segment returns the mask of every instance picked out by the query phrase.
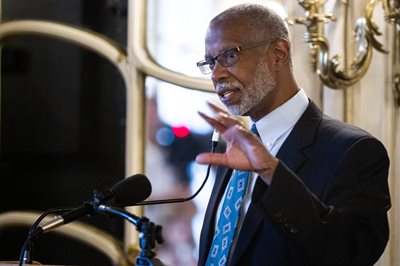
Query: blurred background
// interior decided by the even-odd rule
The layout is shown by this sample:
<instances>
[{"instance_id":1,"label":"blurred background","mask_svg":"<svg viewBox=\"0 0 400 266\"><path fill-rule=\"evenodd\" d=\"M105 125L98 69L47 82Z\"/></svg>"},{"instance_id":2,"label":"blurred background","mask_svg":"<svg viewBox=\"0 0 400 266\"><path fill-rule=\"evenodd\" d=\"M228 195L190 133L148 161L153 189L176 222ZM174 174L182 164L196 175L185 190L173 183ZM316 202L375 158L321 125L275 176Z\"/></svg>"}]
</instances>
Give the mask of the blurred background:
<instances>
[{"instance_id":1,"label":"blurred background","mask_svg":"<svg viewBox=\"0 0 400 266\"><path fill-rule=\"evenodd\" d=\"M138 173L144 173L151 181L153 191L149 199L161 199L187 197L195 193L205 178L207 166L198 165L193 161L197 154L211 149L212 130L197 114L198 109L207 112L206 101L218 102L208 76L202 76L195 63L204 57L204 36L209 21L218 13L230 6L244 2L251 2L269 5L286 18L306 16L298 1L288 1L160 0L37 0L0 0L1 14L0 30L1 48L0 129L0 216L11 211L36 211L40 213L52 207L75 207L92 198L93 190L109 187L126 177ZM396 198L399 193L398 147L399 139L399 113L391 82L395 53L393 25L386 22L381 6L377 6L374 16L384 36L379 39L389 51L389 55L375 52L370 69L362 80L345 88L332 88L321 82L311 64L309 47L304 41L305 26L295 25L289 27L293 41L294 70L299 82L309 96L329 115L364 128L382 140L390 153L392 162L390 181L394 206L391 211L391 239L385 254L377 265L399 265L400 259L397 251L400 244L398 234L399 216ZM212 168L209 181L199 195L193 201L129 209L139 215L143 215L162 227L165 242L154 247L157 256L167 265L196 266L198 242L203 217L214 178ZM67 25L111 41L113 45L125 53L126 64L119 68L122 62L113 63L92 50L57 38L50 38L41 34L20 34L9 39L2 27L3 23L18 20L42 20ZM35 241L34 259L44 264L114 265L108 256L75 239L49 233ZM341 44L369 1L361 0L357 5L343 1L327 0L324 7L339 19L335 22L327 23L323 28L331 43L330 49L331 55L349 50L345 63L350 62L357 49L355 42ZM121 218L97 215L80 219L84 223L104 231L120 243L130 259L135 259L130 247L138 248L134 225L126 224ZM0 218L0 261L15 261L27 236L29 226L11 226L3 231ZM147 66L138 53L138 44L153 65ZM225 144L221 143L218 149L222 150Z\"/></svg>"}]
</instances>

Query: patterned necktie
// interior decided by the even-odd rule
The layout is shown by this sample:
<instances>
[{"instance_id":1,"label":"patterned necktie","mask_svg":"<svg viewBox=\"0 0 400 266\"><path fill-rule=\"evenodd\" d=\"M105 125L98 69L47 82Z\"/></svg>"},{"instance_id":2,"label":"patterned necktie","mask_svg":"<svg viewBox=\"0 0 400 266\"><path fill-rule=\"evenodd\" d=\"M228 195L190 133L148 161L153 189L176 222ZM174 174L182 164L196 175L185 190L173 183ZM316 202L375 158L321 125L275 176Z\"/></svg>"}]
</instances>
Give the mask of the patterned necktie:
<instances>
[{"instance_id":1,"label":"patterned necktie","mask_svg":"<svg viewBox=\"0 0 400 266\"><path fill-rule=\"evenodd\" d=\"M261 141L261 139L255 123L253 125L252 123L251 130Z\"/></svg>"},{"instance_id":2,"label":"patterned necktie","mask_svg":"<svg viewBox=\"0 0 400 266\"><path fill-rule=\"evenodd\" d=\"M239 216L244 194L245 193L248 181L249 172L245 172L237 170L234 170L230 181L227 188L216 230L214 236L206 263L207 266L222 266L227 264L230 250L236 230ZM255 124L253 124L251 130L259 137Z\"/></svg>"}]
</instances>

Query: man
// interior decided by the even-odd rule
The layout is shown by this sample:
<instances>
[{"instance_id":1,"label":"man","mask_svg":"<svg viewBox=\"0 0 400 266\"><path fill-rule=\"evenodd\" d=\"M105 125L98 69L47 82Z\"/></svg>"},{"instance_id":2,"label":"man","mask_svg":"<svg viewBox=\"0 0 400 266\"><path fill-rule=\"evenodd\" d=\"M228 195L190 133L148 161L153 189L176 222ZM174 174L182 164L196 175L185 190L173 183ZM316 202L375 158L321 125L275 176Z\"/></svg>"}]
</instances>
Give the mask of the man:
<instances>
[{"instance_id":1,"label":"man","mask_svg":"<svg viewBox=\"0 0 400 266\"><path fill-rule=\"evenodd\" d=\"M389 161L386 150L378 140L363 130L333 119L323 114L296 83L292 70L291 45L286 24L277 14L263 6L250 4L231 7L217 16L210 22L205 41L205 59L196 64L204 74L210 73L216 92L230 113L210 103L213 116L198 112L209 124L219 131L227 146L225 153L202 153L196 159L198 163L220 165L205 217L200 239L199 265L307 265L364 265L372 265L379 259L387 243L389 233L387 212L390 207L390 198L387 180ZM243 125L236 115L248 116L256 126L260 139ZM233 191L244 191L244 195L234 196ZM237 218L232 221L234 209L238 209ZM236 196L235 208L228 204ZM232 179L239 180L231 186Z\"/></svg>"}]
</instances>

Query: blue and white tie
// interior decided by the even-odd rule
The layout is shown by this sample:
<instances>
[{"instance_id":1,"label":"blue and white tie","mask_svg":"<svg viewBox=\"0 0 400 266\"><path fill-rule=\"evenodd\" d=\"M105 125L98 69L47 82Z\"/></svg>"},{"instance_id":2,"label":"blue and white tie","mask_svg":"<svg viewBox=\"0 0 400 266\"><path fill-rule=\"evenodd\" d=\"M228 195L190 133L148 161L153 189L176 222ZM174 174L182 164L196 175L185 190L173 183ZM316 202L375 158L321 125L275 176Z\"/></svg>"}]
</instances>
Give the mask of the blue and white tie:
<instances>
[{"instance_id":1,"label":"blue and white tie","mask_svg":"<svg viewBox=\"0 0 400 266\"><path fill-rule=\"evenodd\" d=\"M243 172L235 169L228 185L217 226L207 260L206 265L209 266L219 266L226 265L229 255L231 244L232 244L243 199L244 194L246 190L249 172Z\"/></svg>"},{"instance_id":2,"label":"blue and white tie","mask_svg":"<svg viewBox=\"0 0 400 266\"><path fill-rule=\"evenodd\" d=\"M226 192L220 215L207 260L206 266L221 266L226 265L229 257L229 254L236 230L241 207L242 205L244 195L247 187L249 172L245 172L237 170L234 170ZM251 130L259 139L260 137L255 124L252 124Z\"/></svg>"}]
</instances>

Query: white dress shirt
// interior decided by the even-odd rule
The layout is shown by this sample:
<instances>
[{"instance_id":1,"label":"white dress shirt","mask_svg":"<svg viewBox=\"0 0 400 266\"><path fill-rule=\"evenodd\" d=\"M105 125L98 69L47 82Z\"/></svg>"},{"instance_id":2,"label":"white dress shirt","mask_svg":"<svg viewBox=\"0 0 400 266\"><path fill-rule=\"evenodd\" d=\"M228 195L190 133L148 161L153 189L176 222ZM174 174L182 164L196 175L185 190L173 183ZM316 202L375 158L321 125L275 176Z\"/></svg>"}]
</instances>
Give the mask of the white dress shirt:
<instances>
[{"instance_id":1,"label":"white dress shirt","mask_svg":"<svg viewBox=\"0 0 400 266\"><path fill-rule=\"evenodd\" d=\"M300 88L297 94L280 106L256 122L256 126L262 142L271 154L275 156L295 125L306 109L309 103L308 98L303 89ZM249 176L247 189L243 201L243 205L241 209L238 224L238 230L239 232L243 223L245 215L250 205L252 192L256 182L257 174L253 172ZM219 215L222 207L223 197L219 204L216 217L216 225L219 218ZM231 249L233 250L239 234L236 232ZM255 122L249 121L253 124Z\"/></svg>"}]
</instances>

